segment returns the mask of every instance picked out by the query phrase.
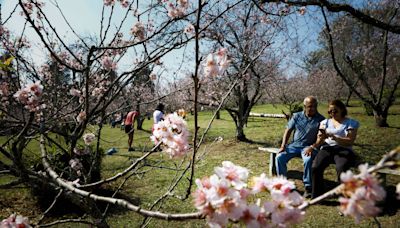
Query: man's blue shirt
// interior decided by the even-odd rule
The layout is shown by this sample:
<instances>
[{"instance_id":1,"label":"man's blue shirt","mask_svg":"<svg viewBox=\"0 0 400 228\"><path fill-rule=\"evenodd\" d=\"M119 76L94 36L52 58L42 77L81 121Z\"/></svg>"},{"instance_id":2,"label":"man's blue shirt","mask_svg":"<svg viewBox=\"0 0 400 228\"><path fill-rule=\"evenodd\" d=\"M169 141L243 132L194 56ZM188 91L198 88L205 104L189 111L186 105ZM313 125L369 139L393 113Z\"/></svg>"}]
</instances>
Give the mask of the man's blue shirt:
<instances>
[{"instance_id":1,"label":"man's blue shirt","mask_svg":"<svg viewBox=\"0 0 400 228\"><path fill-rule=\"evenodd\" d=\"M317 112L313 117L307 117L303 111L294 113L292 117L289 121L287 125L287 129L294 129L295 131L293 141L290 145L292 147L304 147L308 146L312 144L316 141L320 122L326 118Z\"/></svg>"}]
</instances>

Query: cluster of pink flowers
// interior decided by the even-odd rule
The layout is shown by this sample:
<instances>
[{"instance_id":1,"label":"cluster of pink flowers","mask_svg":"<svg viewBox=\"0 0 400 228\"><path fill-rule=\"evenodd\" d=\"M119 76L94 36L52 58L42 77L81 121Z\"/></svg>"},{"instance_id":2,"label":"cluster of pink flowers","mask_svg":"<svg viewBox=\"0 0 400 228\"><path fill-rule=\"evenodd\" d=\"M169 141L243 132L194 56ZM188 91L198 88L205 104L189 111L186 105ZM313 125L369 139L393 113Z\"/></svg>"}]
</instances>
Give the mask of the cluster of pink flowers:
<instances>
[{"instance_id":1,"label":"cluster of pink flowers","mask_svg":"<svg viewBox=\"0 0 400 228\"><path fill-rule=\"evenodd\" d=\"M195 29L193 25L190 23L185 27L184 32L185 33L189 35L193 35L195 33Z\"/></svg>"},{"instance_id":2,"label":"cluster of pink flowers","mask_svg":"<svg viewBox=\"0 0 400 228\"><path fill-rule=\"evenodd\" d=\"M120 3L123 8L127 8L129 5L129 1L127 0L117 0L119 3L120 1ZM115 0L105 0L103 1L105 6L114 6L115 4Z\"/></svg>"},{"instance_id":3,"label":"cluster of pink flowers","mask_svg":"<svg viewBox=\"0 0 400 228\"><path fill-rule=\"evenodd\" d=\"M105 69L109 71L115 71L117 68L117 63L113 61L113 59L109 56L105 56L107 55L103 56L102 61L101 59L101 63L104 68Z\"/></svg>"},{"instance_id":4,"label":"cluster of pink flowers","mask_svg":"<svg viewBox=\"0 0 400 228\"><path fill-rule=\"evenodd\" d=\"M78 176L81 176L82 172L80 171L83 169L83 165L82 164L78 158L73 158L75 159L71 159L69 162L70 167L74 170L75 170Z\"/></svg>"},{"instance_id":5,"label":"cluster of pink flowers","mask_svg":"<svg viewBox=\"0 0 400 228\"><path fill-rule=\"evenodd\" d=\"M153 135L149 138L157 145L161 140L162 144L161 147L164 149L162 150L171 156L169 157L179 157L184 155L188 152L189 148L188 139L189 133L187 127L186 121L181 117L177 115L178 113L168 114L165 119L154 125Z\"/></svg>"},{"instance_id":6,"label":"cluster of pink flowers","mask_svg":"<svg viewBox=\"0 0 400 228\"><path fill-rule=\"evenodd\" d=\"M22 5L29 15L32 15L30 14L34 13L35 7L41 8L46 4L42 2L37 0L23 0L22 3ZM39 11L37 11L38 18L41 18L40 14L39 16ZM25 12L21 12L21 15L25 14L23 13Z\"/></svg>"},{"instance_id":7,"label":"cluster of pink flowers","mask_svg":"<svg viewBox=\"0 0 400 228\"><path fill-rule=\"evenodd\" d=\"M175 18L182 17L184 16L189 6L189 4L188 0L176 0L176 1L175 5L173 2L167 0L163 2L165 2L167 3L168 9L168 16L173 19Z\"/></svg>"},{"instance_id":8,"label":"cluster of pink flowers","mask_svg":"<svg viewBox=\"0 0 400 228\"><path fill-rule=\"evenodd\" d=\"M221 48L215 53L210 53L203 64L204 69L203 69L205 77L214 77L220 75L222 75L224 72L228 67L231 61L229 60L226 48Z\"/></svg>"},{"instance_id":9,"label":"cluster of pink flowers","mask_svg":"<svg viewBox=\"0 0 400 228\"><path fill-rule=\"evenodd\" d=\"M144 24L140 22L138 22L134 24L130 31L132 35L136 37L139 41L141 41L145 40L146 36L146 33Z\"/></svg>"},{"instance_id":10,"label":"cluster of pink flowers","mask_svg":"<svg viewBox=\"0 0 400 228\"><path fill-rule=\"evenodd\" d=\"M77 122L80 123L82 123L85 119L86 121L86 112L85 111L81 111L76 118Z\"/></svg>"},{"instance_id":11,"label":"cluster of pink flowers","mask_svg":"<svg viewBox=\"0 0 400 228\"><path fill-rule=\"evenodd\" d=\"M0 224L0 227L3 228L17 228L15 227L22 228L28 228L30 227L28 218L26 217L21 216L21 215L12 214L7 218L2 220Z\"/></svg>"},{"instance_id":12,"label":"cluster of pink flowers","mask_svg":"<svg viewBox=\"0 0 400 228\"><path fill-rule=\"evenodd\" d=\"M340 205L340 209L344 215L353 216L357 224L364 217L374 217L380 212L379 208L375 206L376 202L382 201L386 197L386 193L384 189L380 186L377 178L373 175L368 172L368 164L364 164L359 166L360 174L354 175L350 170L346 172L341 174L340 178L344 185L342 192L343 197L339 198Z\"/></svg>"},{"instance_id":13,"label":"cluster of pink flowers","mask_svg":"<svg viewBox=\"0 0 400 228\"><path fill-rule=\"evenodd\" d=\"M249 171L245 168L235 165L229 161L223 161L221 167L215 167L215 175L196 180L197 189L194 193L194 204L205 216L210 227L226 227L229 221L240 222L249 227L285 227L291 224L299 223L306 213L297 208L304 203L304 199L297 191L293 191L295 187L293 182L289 181L283 177L268 178L263 174L253 179L251 188L247 187L247 182ZM259 199L254 203L248 203L248 199L256 199L256 194L266 191L272 195L270 201L263 202Z\"/></svg>"},{"instance_id":14,"label":"cluster of pink flowers","mask_svg":"<svg viewBox=\"0 0 400 228\"><path fill-rule=\"evenodd\" d=\"M103 1L105 6L113 6L115 4L115 0L105 0Z\"/></svg>"},{"instance_id":15,"label":"cluster of pink flowers","mask_svg":"<svg viewBox=\"0 0 400 228\"><path fill-rule=\"evenodd\" d=\"M95 139L95 135L92 133L87 133L83 135L83 139L85 144L87 145L91 145L92 143Z\"/></svg>"},{"instance_id":16,"label":"cluster of pink flowers","mask_svg":"<svg viewBox=\"0 0 400 228\"><path fill-rule=\"evenodd\" d=\"M35 112L46 107L44 104L40 105L40 97L42 96L43 92L43 87L40 82L41 81L37 81L37 82L29 84L25 87L26 88L21 89L14 94L15 99L26 106L23 106L31 112Z\"/></svg>"}]
</instances>

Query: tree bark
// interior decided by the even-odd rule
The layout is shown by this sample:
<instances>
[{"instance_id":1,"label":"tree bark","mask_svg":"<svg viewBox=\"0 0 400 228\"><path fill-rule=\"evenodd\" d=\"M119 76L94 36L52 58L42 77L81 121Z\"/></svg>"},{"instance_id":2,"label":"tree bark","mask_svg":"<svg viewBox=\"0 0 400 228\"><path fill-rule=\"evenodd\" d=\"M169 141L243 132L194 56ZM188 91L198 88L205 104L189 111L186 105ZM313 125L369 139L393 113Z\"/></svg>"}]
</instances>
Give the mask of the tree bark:
<instances>
[{"instance_id":1,"label":"tree bark","mask_svg":"<svg viewBox=\"0 0 400 228\"><path fill-rule=\"evenodd\" d=\"M374 108L373 112L375 121L377 127L389 127L388 123L387 122L387 117L388 113L384 111L379 110L375 110Z\"/></svg>"}]
</instances>

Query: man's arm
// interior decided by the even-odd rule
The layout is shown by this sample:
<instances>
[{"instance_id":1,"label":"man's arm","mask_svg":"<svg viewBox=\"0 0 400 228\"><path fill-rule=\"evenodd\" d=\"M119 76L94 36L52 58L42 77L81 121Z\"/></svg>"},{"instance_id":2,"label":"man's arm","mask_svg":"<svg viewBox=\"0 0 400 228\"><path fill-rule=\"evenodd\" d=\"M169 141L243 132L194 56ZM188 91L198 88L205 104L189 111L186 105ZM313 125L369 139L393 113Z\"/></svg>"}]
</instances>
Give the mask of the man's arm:
<instances>
[{"instance_id":1,"label":"man's arm","mask_svg":"<svg viewBox=\"0 0 400 228\"><path fill-rule=\"evenodd\" d=\"M282 142L281 146L279 150L279 153L284 152L286 148L286 144L287 145L290 138L291 134L293 130L294 129L286 128L284 133L283 135Z\"/></svg>"}]
</instances>

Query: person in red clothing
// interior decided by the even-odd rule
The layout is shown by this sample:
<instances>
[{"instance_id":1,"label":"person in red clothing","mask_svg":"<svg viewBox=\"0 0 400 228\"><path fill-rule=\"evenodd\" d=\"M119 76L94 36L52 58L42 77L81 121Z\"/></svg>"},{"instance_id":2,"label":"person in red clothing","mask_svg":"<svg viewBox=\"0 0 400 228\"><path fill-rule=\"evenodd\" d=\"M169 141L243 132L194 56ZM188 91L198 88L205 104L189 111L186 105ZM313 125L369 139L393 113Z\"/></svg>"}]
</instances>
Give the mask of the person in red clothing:
<instances>
[{"instance_id":1,"label":"person in red clothing","mask_svg":"<svg viewBox=\"0 0 400 228\"><path fill-rule=\"evenodd\" d=\"M130 111L127 115L124 122L125 129L125 133L129 134L128 135L128 151L134 151L134 148L132 147L134 132L134 123L139 115L139 112L137 111Z\"/></svg>"}]
</instances>

